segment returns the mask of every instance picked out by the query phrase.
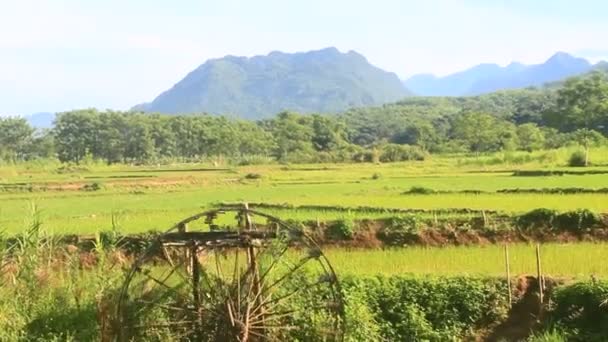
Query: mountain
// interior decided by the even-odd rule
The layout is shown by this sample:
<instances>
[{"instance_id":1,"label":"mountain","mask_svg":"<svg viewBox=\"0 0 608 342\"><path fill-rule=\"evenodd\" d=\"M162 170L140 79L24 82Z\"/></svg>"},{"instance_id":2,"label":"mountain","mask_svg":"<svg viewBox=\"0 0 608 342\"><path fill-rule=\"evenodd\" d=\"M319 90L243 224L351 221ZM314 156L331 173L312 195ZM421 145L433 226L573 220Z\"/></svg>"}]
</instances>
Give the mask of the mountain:
<instances>
[{"instance_id":1,"label":"mountain","mask_svg":"<svg viewBox=\"0 0 608 342\"><path fill-rule=\"evenodd\" d=\"M590 71L594 67L590 62L582 58L575 57L563 52L558 52L542 64L530 65L525 65L518 63L512 63L505 67L494 64L482 64L467 70L443 77L429 77L429 75L420 75L414 76L404 82L405 86L418 95L433 96L453 96L476 95L488 93L500 90L524 88L534 86L539 86Z\"/></svg>"},{"instance_id":2,"label":"mountain","mask_svg":"<svg viewBox=\"0 0 608 342\"><path fill-rule=\"evenodd\" d=\"M606 72L608 72L608 62L604 61L601 61L594 65L593 69L596 70Z\"/></svg>"},{"instance_id":3,"label":"mountain","mask_svg":"<svg viewBox=\"0 0 608 342\"><path fill-rule=\"evenodd\" d=\"M526 67L519 63L513 63L504 68L496 64L481 64L467 70L459 72L443 77L439 77L429 74L422 74L413 76L404 82L404 85L418 95L429 96L461 96L468 93L471 88L480 80L489 77L504 77L511 73L517 73Z\"/></svg>"},{"instance_id":4,"label":"mountain","mask_svg":"<svg viewBox=\"0 0 608 342\"><path fill-rule=\"evenodd\" d=\"M291 110L305 113L312 112L338 112L348 108L383 104L396 101L410 95L396 75L382 70L372 65L361 55L353 51L342 53L335 48L327 48L320 50L293 54L278 52L273 52L265 56L245 57L227 56L223 58L209 60L190 73L170 89L164 92L151 102L135 106L133 110L174 114L183 113L205 112L216 114L230 114L245 118L255 119L269 117L283 110Z\"/></svg>"},{"instance_id":5,"label":"mountain","mask_svg":"<svg viewBox=\"0 0 608 342\"><path fill-rule=\"evenodd\" d=\"M45 112L37 113L25 116L25 118L29 123L33 127L42 129L46 128L50 128L53 126L53 122L55 118L55 113Z\"/></svg>"}]
</instances>

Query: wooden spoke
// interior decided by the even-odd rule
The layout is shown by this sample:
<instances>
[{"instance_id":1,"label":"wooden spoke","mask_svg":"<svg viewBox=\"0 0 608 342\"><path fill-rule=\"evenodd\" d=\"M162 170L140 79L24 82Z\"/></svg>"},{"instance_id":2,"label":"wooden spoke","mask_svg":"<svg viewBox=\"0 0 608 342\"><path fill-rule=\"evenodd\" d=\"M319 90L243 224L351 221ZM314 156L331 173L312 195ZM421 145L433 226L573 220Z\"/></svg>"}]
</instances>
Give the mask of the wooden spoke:
<instances>
[{"instance_id":1,"label":"wooden spoke","mask_svg":"<svg viewBox=\"0 0 608 342\"><path fill-rule=\"evenodd\" d=\"M342 296L335 273L316 243L301 230L291 227L277 218L246 207L229 206L194 215L176 224L172 229L155 240L136 262L126 278L120 297L117 314L120 322L118 341L129 341L153 339L211 341L230 340L245 342L295 339L292 330L299 329L298 323L314 314L322 314L324 318L323 327L334 327L318 338L324 341L342 341L344 314ZM223 216L221 225L216 221ZM197 219L205 224L196 224ZM234 223L225 225L230 219Z\"/></svg>"}]
</instances>

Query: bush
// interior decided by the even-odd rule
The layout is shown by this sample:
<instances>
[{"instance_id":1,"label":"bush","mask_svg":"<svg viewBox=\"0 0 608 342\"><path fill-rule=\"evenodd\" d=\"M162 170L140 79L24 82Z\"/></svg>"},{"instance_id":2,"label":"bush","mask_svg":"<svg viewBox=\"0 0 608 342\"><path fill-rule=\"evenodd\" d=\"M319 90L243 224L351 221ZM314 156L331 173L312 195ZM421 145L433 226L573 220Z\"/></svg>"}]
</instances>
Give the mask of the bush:
<instances>
[{"instance_id":1,"label":"bush","mask_svg":"<svg viewBox=\"0 0 608 342\"><path fill-rule=\"evenodd\" d=\"M378 238L388 245L401 246L409 244L418 240L419 227L422 221L417 215L404 215L389 218L386 222L383 230L378 233Z\"/></svg>"},{"instance_id":2,"label":"bush","mask_svg":"<svg viewBox=\"0 0 608 342\"><path fill-rule=\"evenodd\" d=\"M526 229L550 228L553 226L553 222L558 213L554 210L543 208L538 208L540 209L535 209L527 213L520 215L516 220L516 224L519 228Z\"/></svg>"},{"instance_id":3,"label":"bush","mask_svg":"<svg viewBox=\"0 0 608 342\"><path fill-rule=\"evenodd\" d=\"M587 209L582 209L561 213L561 214L554 210L542 208L538 208L519 216L516 220L516 224L519 228L526 229L544 229L553 228L557 230L577 232L592 228L603 223L600 216Z\"/></svg>"},{"instance_id":4,"label":"bush","mask_svg":"<svg viewBox=\"0 0 608 342\"><path fill-rule=\"evenodd\" d=\"M85 191L98 191L102 189L101 183L95 182L94 183L86 184L82 187L82 190Z\"/></svg>"},{"instance_id":5,"label":"bush","mask_svg":"<svg viewBox=\"0 0 608 342\"><path fill-rule=\"evenodd\" d=\"M569 159L568 165L572 167L583 167L587 166L586 161L586 153L583 151L576 151L571 154L571 155Z\"/></svg>"},{"instance_id":6,"label":"bush","mask_svg":"<svg viewBox=\"0 0 608 342\"><path fill-rule=\"evenodd\" d=\"M382 178L382 174L378 173L373 173L371 179L373 180L377 180Z\"/></svg>"},{"instance_id":7,"label":"bush","mask_svg":"<svg viewBox=\"0 0 608 342\"><path fill-rule=\"evenodd\" d=\"M326 233L329 238L335 240L349 240L353 238L355 229L355 221L348 219L340 219L328 225Z\"/></svg>"},{"instance_id":8,"label":"bush","mask_svg":"<svg viewBox=\"0 0 608 342\"><path fill-rule=\"evenodd\" d=\"M262 177L262 175L257 173L249 173L245 175L244 178L248 180L254 180L261 179Z\"/></svg>"},{"instance_id":9,"label":"bush","mask_svg":"<svg viewBox=\"0 0 608 342\"><path fill-rule=\"evenodd\" d=\"M375 163L379 162L379 155L377 150L364 150L366 151L361 151L357 152L352 155L352 160L356 162L368 162Z\"/></svg>"},{"instance_id":10,"label":"bush","mask_svg":"<svg viewBox=\"0 0 608 342\"><path fill-rule=\"evenodd\" d=\"M436 191L432 189L424 187L418 186L413 186L407 191L403 193L406 194L417 194L426 195L435 193Z\"/></svg>"},{"instance_id":11,"label":"bush","mask_svg":"<svg viewBox=\"0 0 608 342\"><path fill-rule=\"evenodd\" d=\"M364 302L371 311L372 318L368 317L370 312L366 310L364 319L366 330L373 332L372 336L380 339L349 339L371 341L375 340L390 341L441 341L466 340L476 328L484 326L490 322L497 322L506 316L507 306L505 283L494 279L483 279L472 277L414 277L402 276L380 277L346 277L341 282L346 293L352 293L354 288L359 297L357 303ZM379 328L379 332L369 326L374 321ZM349 313L351 301L347 301L346 309ZM349 321L358 318L349 316Z\"/></svg>"},{"instance_id":12,"label":"bush","mask_svg":"<svg viewBox=\"0 0 608 342\"><path fill-rule=\"evenodd\" d=\"M426 157L426 153L420 147L416 146L404 145L392 144L388 144L382 147L380 157L380 162L387 162L410 161L412 160L417 161L423 161Z\"/></svg>"},{"instance_id":13,"label":"bush","mask_svg":"<svg viewBox=\"0 0 608 342\"><path fill-rule=\"evenodd\" d=\"M605 337L608 336L608 306L606 301L608 300L608 282L589 281L591 282L580 282L565 287L557 288L552 297L554 307L551 311L547 319L568 334L568 341L606 341Z\"/></svg>"},{"instance_id":14,"label":"bush","mask_svg":"<svg viewBox=\"0 0 608 342\"><path fill-rule=\"evenodd\" d=\"M557 229L561 230L578 231L589 229L593 227L602 223L601 218L596 214L587 209L579 209L579 210L567 212L557 215L554 219L554 225Z\"/></svg>"}]
</instances>

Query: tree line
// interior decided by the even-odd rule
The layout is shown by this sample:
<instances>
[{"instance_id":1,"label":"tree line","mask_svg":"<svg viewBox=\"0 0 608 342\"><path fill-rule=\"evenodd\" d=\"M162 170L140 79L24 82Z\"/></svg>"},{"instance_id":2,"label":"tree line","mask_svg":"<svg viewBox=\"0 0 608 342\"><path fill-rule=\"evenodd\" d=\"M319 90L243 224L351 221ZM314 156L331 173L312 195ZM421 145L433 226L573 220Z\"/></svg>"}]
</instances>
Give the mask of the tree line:
<instances>
[{"instance_id":1,"label":"tree line","mask_svg":"<svg viewBox=\"0 0 608 342\"><path fill-rule=\"evenodd\" d=\"M103 160L108 163L155 163L167 161L198 161L213 158L226 158L245 161L261 158L287 162L384 161L423 160L428 153L480 153L514 150L530 151L557 148L576 143L588 150L590 146L606 144L608 133L608 77L601 72L569 79L556 89L529 89L498 92L475 97L446 98L412 98L386 106L354 109L335 115L280 113L271 119L252 121L207 115L180 115L176 116L113 111L77 110L58 114L51 130L35 130L21 117L0 117L0 159L7 162L46 158L56 158L63 162L79 163L88 158Z\"/></svg>"}]
</instances>

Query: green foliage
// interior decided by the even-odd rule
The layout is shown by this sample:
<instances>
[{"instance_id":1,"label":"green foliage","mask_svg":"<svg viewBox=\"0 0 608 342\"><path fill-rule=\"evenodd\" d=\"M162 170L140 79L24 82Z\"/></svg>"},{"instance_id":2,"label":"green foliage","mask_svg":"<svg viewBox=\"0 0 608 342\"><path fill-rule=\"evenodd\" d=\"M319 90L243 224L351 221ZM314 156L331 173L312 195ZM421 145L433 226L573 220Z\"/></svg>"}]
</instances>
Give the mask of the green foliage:
<instances>
[{"instance_id":1,"label":"green foliage","mask_svg":"<svg viewBox=\"0 0 608 342\"><path fill-rule=\"evenodd\" d=\"M436 191L430 188L423 187L419 186L413 186L407 191L403 193L406 194L414 194L427 195L436 193Z\"/></svg>"},{"instance_id":2,"label":"green foliage","mask_svg":"<svg viewBox=\"0 0 608 342\"><path fill-rule=\"evenodd\" d=\"M562 230L573 231L578 232L592 228L602 222L601 219L598 215L587 209L581 209L573 211L565 212L558 215L554 217L553 223L557 229Z\"/></svg>"},{"instance_id":3,"label":"green foliage","mask_svg":"<svg viewBox=\"0 0 608 342\"><path fill-rule=\"evenodd\" d=\"M516 218L516 222L517 226L523 229L547 229L552 227L555 218L558 214L558 212L554 210L543 208L539 208L523 214Z\"/></svg>"},{"instance_id":4,"label":"green foliage","mask_svg":"<svg viewBox=\"0 0 608 342\"><path fill-rule=\"evenodd\" d=\"M563 85L558 91L557 100L552 110L546 112L545 117L545 121L550 125L564 131L568 132L580 129L590 130L599 128L604 135L608 134L608 97L608 76L604 73L596 72L586 77L574 77L565 81ZM583 134L583 145L587 146L587 134Z\"/></svg>"},{"instance_id":5,"label":"green foliage","mask_svg":"<svg viewBox=\"0 0 608 342\"><path fill-rule=\"evenodd\" d=\"M271 118L256 122L206 115L187 115L173 116L87 109L61 113L57 116L54 130L35 132L24 119L9 118L0 119L0 160L11 162L56 157L61 161L89 165L100 159L107 163L153 164L180 161L195 162L212 159L216 164L225 161L247 164L259 164L256 160L270 160L291 163L343 162L347 161L368 162L391 162L427 159L427 153L484 153L501 151L554 149L575 144L588 148L607 145L608 107L604 98L608 82L599 75L579 80L567 81L559 91L531 89L499 92L475 97L451 98L410 98L391 105L353 109L337 115L301 115L294 112L282 112ZM506 160L494 159L494 163L508 162L521 163L527 160Z\"/></svg>"},{"instance_id":6,"label":"green foliage","mask_svg":"<svg viewBox=\"0 0 608 342\"><path fill-rule=\"evenodd\" d=\"M571 155L568 161L568 165L572 167L583 167L587 166L587 156L585 152L583 151L576 151L571 154Z\"/></svg>"},{"instance_id":7,"label":"green foliage","mask_svg":"<svg viewBox=\"0 0 608 342\"><path fill-rule=\"evenodd\" d=\"M85 184L82 188L83 191L98 191L102 189L103 188L101 184L97 182L92 182L94 183Z\"/></svg>"},{"instance_id":8,"label":"green foliage","mask_svg":"<svg viewBox=\"0 0 608 342\"><path fill-rule=\"evenodd\" d=\"M600 216L587 209L581 209L559 213L552 209L539 208L521 215L516 218L516 222L517 226L523 229L545 229L552 228L561 231L581 232L602 224L602 221Z\"/></svg>"},{"instance_id":9,"label":"green foliage","mask_svg":"<svg viewBox=\"0 0 608 342\"><path fill-rule=\"evenodd\" d=\"M476 152L482 152L506 150L511 150L517 148L517 133L514 125L489 114L473 113L466 114L457 116L454 120L452 128L452 138L462 143L469 151Z\"/></svg>"},{"instance_id":10,"label":"green foliage","mask_svg":"<svg viewBox=\"0 0 608 342\"><path fill-rule=\"evenodd\" d=\"M531 151L544 149L545 141L545 135L541 129L536 124L532 123L527 123L521 125L517 127L517 134L519 142L519 148L523 150L531 152Z\"/></svg>"},{"instance_id":11,"label":"green foliage","mask_svg":"<svg viewBox=\"0 0 608 342\"><path fill-rule=\"evenodd\" d=\"M381 153L379 159L382 162L388 162L411 161L423 161L425 158L425 152L420 148L416 146L403 145L391 144L387 144L381 147Z\"/></svg>"},{"instance_id":12,"label":"green foliage","mask_svg":"<svg viewBox=\"0 0 608 342\"><path fill-rule=\"evenodd\" d=\"M24 118L0 117L0 160L6 160L15 161L27 159L28 155L31 151L34 140L34 129L30 127L26 120Z\"/></svg>"},{"instance_id":13,"label":"green foliage","mask_svg":"<svg viewBox=\"0 0 608 342\"><path fill-rule=\"evenodd\" d=\"M349 240L353 238L356 227L356 223L351 219L342 218L333 222L327 227L326 234L330 239L339 240Z\"/></svg>"},{"instance_id":14,"label":"green foliage","mask_svg":"<svg viewBox=\"0 0 608 342\"><path fill-rule=\"evenodd\" d=\"M580 282L570 285L558 288L554 293L551 299L554 304L553 308L550 312L547 320L566 333L569 341L605 341L605 337L608 336L608 282L591 281L589 282Z\"/></svg>"},{"instance_id":15,"label":"green foliage","mask_svg":"<svg viewBox=\"0 0 608 342\"><path fill-rule=\"evenodd\" d=\"M361 298L355 302L366 302L373 315L373 319L369 318L370 311L365 311L364 325L372 340L378 340L378 333L382 340L399 341L417 341L421 340L440 341L469 337L475 328L487 323L500 320L506 314L506 302L504 296L504 284L495 280L472 278L419 278L397 276L393 277L351 277L344 279L342 283L347 293L352 289ZM370 328L371 323L377 323L378 330Z\"/></svg>"},{"instance_id":16,"label":"green foliage","mask_svg":"<svg viewBox=\"0 0 608 342\"><path fill-rule=\"evenodd\" d=\"M386 220L384 227L378 234L378 238L382 240L385 244L395 246L401 246L415 243L418 239L418 233L423 221L418 215L412 214L407 215L400 215L391 217Z\"/></svg>"},{"instance_id":17,"label":"green foliage","mask_svg":"<svg viewBox=\"0 0 608 342\"><path fill-rule=\"evenodd\" d=\"M244 178L248 180L255 180L262 179L263 177L261 174L257 173L249 173L245 175Z\"/></svg>"},{"instance_id":18,"label":"green foliage","mask_svg":"<svg viewBox=\"0 0 608 342\"><path fill-rule=\"evenodd\" d=\"M527 339L527 342L567 342L568 339L565 333L554 329L549 330L539 333L535 333L534 335Z\"/></svg>"}]
</instances>

